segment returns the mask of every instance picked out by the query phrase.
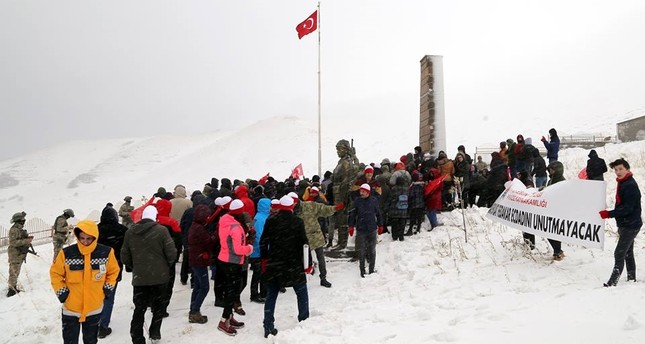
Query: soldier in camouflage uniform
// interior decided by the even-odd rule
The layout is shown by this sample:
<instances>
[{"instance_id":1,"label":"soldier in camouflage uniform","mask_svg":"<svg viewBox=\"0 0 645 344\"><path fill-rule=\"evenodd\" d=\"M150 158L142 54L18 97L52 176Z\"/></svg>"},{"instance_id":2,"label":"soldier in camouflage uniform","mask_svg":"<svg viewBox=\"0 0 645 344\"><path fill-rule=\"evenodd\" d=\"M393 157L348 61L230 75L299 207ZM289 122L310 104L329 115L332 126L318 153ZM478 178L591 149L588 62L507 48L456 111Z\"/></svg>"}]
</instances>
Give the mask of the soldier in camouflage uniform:
<instances>
[{"instance_id":1,"label":"soldier in camouflage uniform","mask_svg":"<svg viewBox=\"0 0 645 344\"><path fill-rule=\"evenodd\" d=\"M332 176L334 203L337 207L340 204L350 205L350 189L354 182L358 171L358 161L354 155L352 148L347 140L342 139L337 143L336 148L339 159L338 163L333 172ZM348 233L348 207L345 207L344 209L335 213L334 218L334 227L338 232L338 244L334 249L343 249L347 247ZM333 232L333 227L329 232Z\"/></svg>"},{"instance_id":2,"label":"soldier in camouflage uniform","mask_svg":"<svg viewBox=\"0 0 645 344\"><path fill-rule=\"evenodd\" d=\"M69 233L73 228L67 222L68 219L75 216L72 209L65 209L62 215L58 216L55 221L53 228L53 247L54 245L53 260L55 261L58 254L68 239Z\"/></svg>"},{"instance_id":3,"label":"soldier in camouflage uniform","mask_svg":"<svg viewBox=\"0 0 645 344\"><path fill-rule=\"evenodd\" d=\"M34 236L29 236L27 232L24 228L26 212L20 212L13 215L11 221L13 224L9 232L9 242L8 253L9 271L8 288L7 297L11 297L20 291L17 288L17 280L20 273L22 263L24 262L28 250Z\"/></svg>"},{"instance_id":4,"label":"soldier in camouflage uniform","mask_svg":"<svg viewBox=\"0 0 645 344\"><path fill-rule=\"evenodd\" d=\"M310 251L314 251L317 257L320 276L320 285L329 288L333 285L325 279L327 274L324 252L325 240L320 224L319 218L332 216L337 211L344 209L344 204L335 206L309 201L298 202L294 212L303 220L305 227L305 231L308 241Z\"/></svg>"},{"instance_id":5,"label":"soldier in camouflage uniform","mask_svg":"<svg viewBox=\"0 0 645 344\"><path fill-rule=\"evenodd\" d=\"M132 219L130 214L134 209L134 208L131 204L132 197L131 196L127 196L123 199L125 203L119 208L118 214L122 219L122 224L127 227L130 228L134 223Z\"/></svg>"}]
</instances>

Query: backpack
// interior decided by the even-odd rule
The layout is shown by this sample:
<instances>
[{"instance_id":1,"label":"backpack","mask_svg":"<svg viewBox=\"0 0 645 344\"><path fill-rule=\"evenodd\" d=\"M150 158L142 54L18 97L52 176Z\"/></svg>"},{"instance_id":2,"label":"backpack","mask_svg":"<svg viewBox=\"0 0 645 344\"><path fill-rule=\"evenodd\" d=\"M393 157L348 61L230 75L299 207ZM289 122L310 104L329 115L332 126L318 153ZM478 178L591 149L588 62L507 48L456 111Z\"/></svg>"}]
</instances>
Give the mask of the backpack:
<instances>
[{"instance_id":1,"label":"backpack","mask_svg":"<svg viewBox=\"0 0 645 344\"><path fill-rule=\"evenodd\" d=\"M396 204L396 208L400 210L407 210L408 208L408 196L407 194L403 194L398 196L398 199Z\"/></svg>"}]
</instances>

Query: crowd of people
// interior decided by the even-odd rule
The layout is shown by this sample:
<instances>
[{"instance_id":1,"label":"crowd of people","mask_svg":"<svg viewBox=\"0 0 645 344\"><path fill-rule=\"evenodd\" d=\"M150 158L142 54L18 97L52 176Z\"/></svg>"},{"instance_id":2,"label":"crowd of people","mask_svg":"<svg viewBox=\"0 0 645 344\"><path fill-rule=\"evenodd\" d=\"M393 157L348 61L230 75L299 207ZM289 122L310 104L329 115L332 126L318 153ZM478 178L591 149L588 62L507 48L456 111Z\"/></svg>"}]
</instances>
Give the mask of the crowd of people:
<instances>
[{"instance_id":1,"label":"crowd of people","mask_svg":"<svg viewBox=\"0 0 645 344\"><path fill-rule=\"evenodd\" d=\"M503 190L507 181L517 178L528 187L545 187L563 181L564 165L558 161L559 140L555 129L550 129L548 138L541 139L547 151L548 165L531 140L520 135L502 142L488 165L479 155L474 163L464 146L459 146L453 160L443 150L435 157L418 147L393 163L387 158L378 163L360 164L347 140L339 141L336 148L340 160L334 171L302 180L290 177L280 182L268 175L258 180L235 180L214 178L189 196L184 185L177 185L171 193L161 186L147 203L136 209L131 205L131 197L127 196L118 211L109 203L103 208L99 224L84 219L72 227L66 221L75 214L70 208L65 210L54 222L54 261L50 270L52 286L62 305L63 339L67 342L76 342L82 328L83 343L92 343L111 334L110 321L116 290L124 270L131 275L134 308L129 332L134 343L145 343L144 315L149 307L153 316L146 333L153 340L160 340L162 320L170 315L168 309L174 287L176 266L181 261L179 269L180 283L192 287L188 323L205 324L209 319L200 311L213 283L214 305L223 309L217 327L224 334L234 336L244 325L234 315L246 315L240 295L245 288L250 288L250 301L264 304L264 337L277 335L274 313L279 294L292 287L297 297L299 322L310 317L306 274L314 274L317 267L321 287L331 288L325 262L326 255L352 252L346 238L354 235L360 277L375 273L378 236L388 232L396 242L420 232L424 217L429 218L429 232L442 225L436 216L440 212L471 206L490 207ZM610 164L619 178L615 209L599 212L602 218L616 217L621 237L616 249L616 265L606 286L615 286L626 261L629 280L635 280L633 241L640 228L640 192L625 160L619 159ZM8 297L18 292L16 282L25 253L23 248L33 240L23 228L26 214L22 212L13 215L9 250L10 272ZM592 149L586 169L588 179L602 180L607 168L604 161ZM553 260L560 260L565 257L559 241L549 240L553 248ZM524 237L531 249L535 244L535 237L525 232ZM77 238L76 244L63 247L71 234Z\"/></svg>"}]
</instances>

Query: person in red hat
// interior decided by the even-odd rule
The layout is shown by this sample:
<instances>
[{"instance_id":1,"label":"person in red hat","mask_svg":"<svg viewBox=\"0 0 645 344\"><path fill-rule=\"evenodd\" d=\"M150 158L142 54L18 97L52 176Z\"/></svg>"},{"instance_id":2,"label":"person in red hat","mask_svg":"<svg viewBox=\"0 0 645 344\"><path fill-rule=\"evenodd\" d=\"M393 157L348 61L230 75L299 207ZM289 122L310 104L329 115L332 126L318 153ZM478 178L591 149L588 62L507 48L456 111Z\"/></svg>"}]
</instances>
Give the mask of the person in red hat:
<instances>
[{"instance_id":1,"label":"person in red hat","mask_svg":"<svg viewBox=\"0 0 645 344\"><path fill-rule=\"evenodd\" d=\"M360 186L360 197L354 201L354 211L350 212L349 221L349 235L352 237L356 229L357 234L356 239L356 247L359 252L359 264L361 277L365 277L365 263L366 257L369 261L369 274L375 273L375 266L377 234L382 234L383 230L383 224L380 209L379 200L371 194L371 188L367 183Z\"/></svg>"}]
</instances>

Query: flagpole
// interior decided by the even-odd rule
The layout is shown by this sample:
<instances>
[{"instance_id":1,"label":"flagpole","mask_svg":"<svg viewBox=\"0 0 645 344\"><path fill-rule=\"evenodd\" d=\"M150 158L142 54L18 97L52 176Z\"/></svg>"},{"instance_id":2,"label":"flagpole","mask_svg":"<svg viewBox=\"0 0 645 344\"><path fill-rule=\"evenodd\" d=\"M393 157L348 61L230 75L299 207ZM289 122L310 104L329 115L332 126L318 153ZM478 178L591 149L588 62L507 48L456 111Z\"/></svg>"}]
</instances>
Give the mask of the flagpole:
<instances>
[{"instance_id":1,"label":"flagpole","mask_svg":"<svg viewBox=\"0 0 645 344\"><path fill-rule=\"evenodd\" d=\"M322 166L322 151L321 147L322 143L321 134L321 56L320 52L321 40L321 30L320 21L321 17L320 6L320 1L318 1L317 17L318 35L318 175L322 178L321 164Z\"/></svg>"}]
</instances>

